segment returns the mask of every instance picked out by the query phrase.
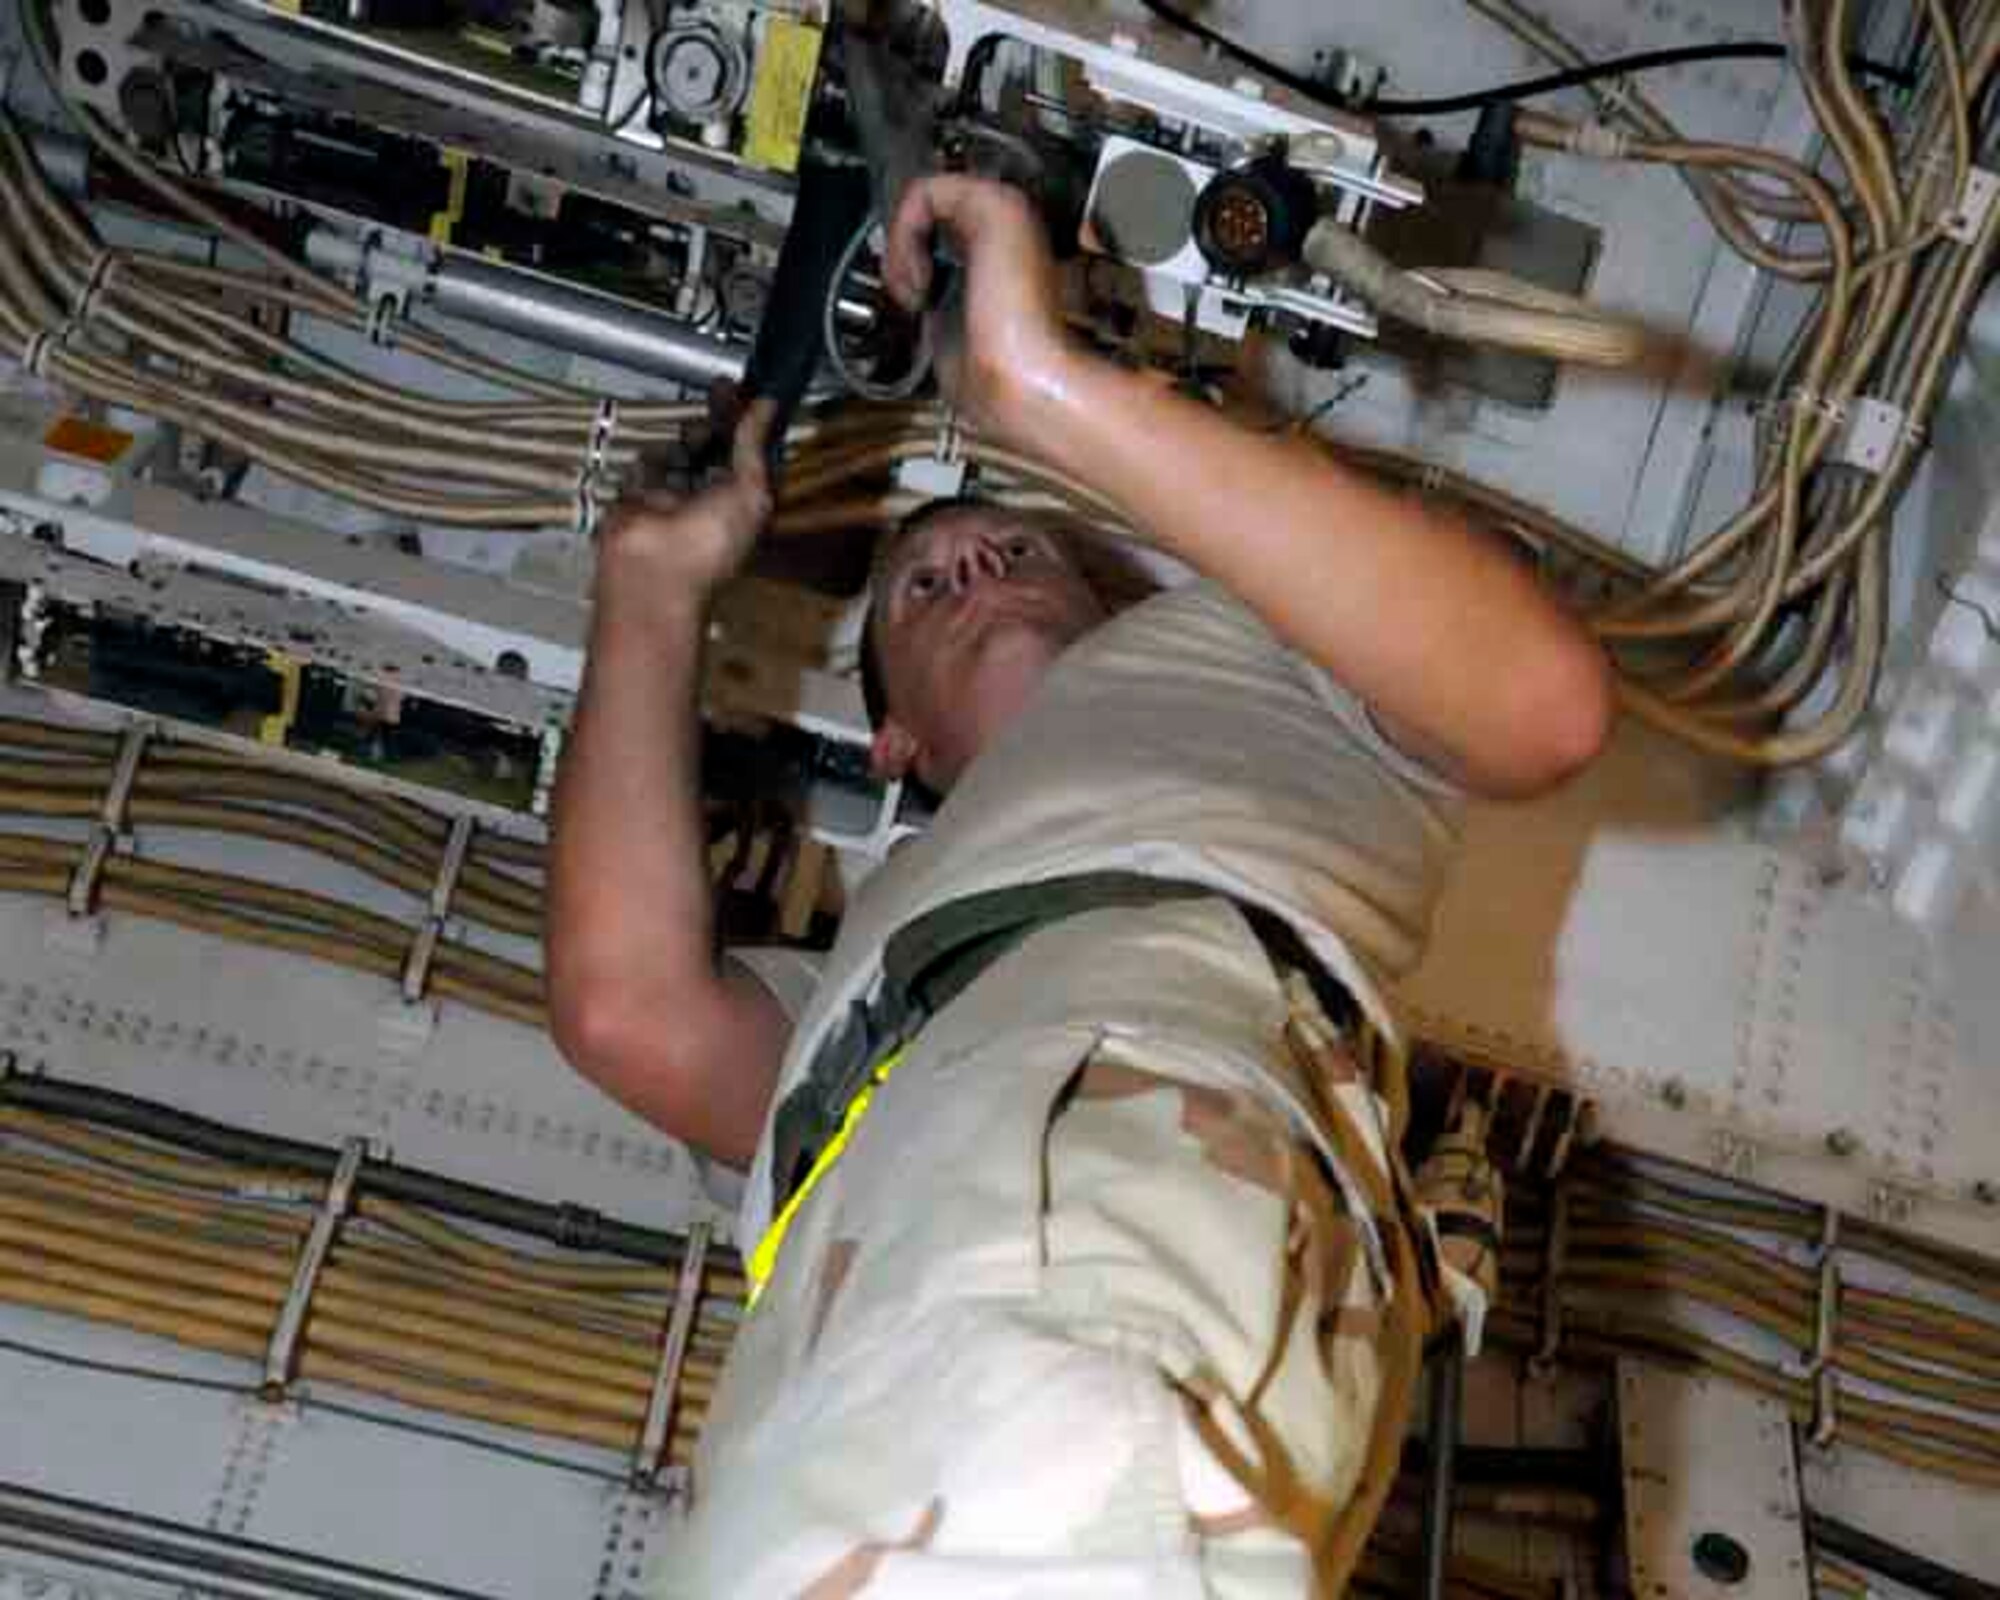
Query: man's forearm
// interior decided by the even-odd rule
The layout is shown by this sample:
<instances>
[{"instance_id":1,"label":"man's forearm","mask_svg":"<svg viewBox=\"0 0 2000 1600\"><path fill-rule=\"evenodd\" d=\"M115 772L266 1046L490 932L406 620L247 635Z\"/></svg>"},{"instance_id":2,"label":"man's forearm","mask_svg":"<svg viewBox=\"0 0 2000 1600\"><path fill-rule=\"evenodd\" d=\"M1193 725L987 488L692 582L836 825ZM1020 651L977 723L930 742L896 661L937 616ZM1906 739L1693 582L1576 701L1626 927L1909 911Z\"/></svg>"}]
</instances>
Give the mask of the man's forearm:
<instances>
[{"instance_id":1,"label":"man's forearm","mask_svg":"<svg viewBox=\"0 0 2000 1600\"><path fill-rule=\"evenodd\" d=\"M1393 491L1340 463L1312 441L1250 432L1159 383L1079 354L1023 400L1016 433L1025 447L1114 501L1164 547L1233 590L1294 647L1315 660L1426 749L1445 751L1473 787L1504 795L1532 791L1595 751L1609 708L1604 663L1596 647L1498 541L1475 532L1462 518Z\"/></svg>"},{"instance_id":2,"label":"man's forearm","mask_svg":"<svg viewBox=\"0 0 2000 1600\"><path fill-rule=\"evenodd\" d=\"M699 795L699 725L696 706L706 608L698 596L665 597L626 587L609 571L601 584L586 675L557 792L549 890L548 984L558 1039L578 1067L633 1110L670 1132L730 1161L747 1161L760 1130L785 1029L774 1002L749 979L718 975L713 956L713 912Z\"/></svg>"}]
</instances>

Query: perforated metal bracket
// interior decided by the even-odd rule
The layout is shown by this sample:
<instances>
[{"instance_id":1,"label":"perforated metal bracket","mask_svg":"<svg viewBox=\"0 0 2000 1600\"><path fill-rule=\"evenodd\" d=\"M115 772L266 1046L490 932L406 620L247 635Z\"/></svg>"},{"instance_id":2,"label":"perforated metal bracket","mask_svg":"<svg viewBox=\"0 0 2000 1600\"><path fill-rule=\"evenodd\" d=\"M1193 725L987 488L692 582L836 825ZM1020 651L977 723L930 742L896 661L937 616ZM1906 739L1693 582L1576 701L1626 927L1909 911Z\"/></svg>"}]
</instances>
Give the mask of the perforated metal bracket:
<instances>
[{"instance_id":1,"label":"perforated metal bracket","mask_svg":"<svg viewBox=\"0 0 2000 1600\"><path fill-rule=\"evenodd\" d=\"M261 1391L266 1401L282 1401L288 1394L297 1347L315 1287L339 1227L351 1209L355 1185L368 1151L368 1141L356 1136L345 1142L340 1160L295 1267L293 1278L268 1344Z\"/></svg>"},{"instance_id":2,"label":"perforated metal bracket","mask_svg":"<svg viewBox=\"0 0 2000 1600\"><path fill-rule=\"evenodd\" d=\"M1839 1235L1839 1213L1830 1206L1825 1210L1818 1256L1818 1276L1814 1347L1808 1369L1814 1383L1814 1411L1810 1437L1814 1447L1825 1448L1833 1444L1838 1424L1838 1382L1833 1360L1841 1287L1838 1263Z\"/></svg>"},{"instance_id":3,"label":"perforated metal bracket","mask_svg":"<svg viewBox=\"0 0 2000 1600\"><path fill-rule=\"evenodd\" d=\"M435 952L449 916L451 902L468 853L474 824L469 816L461 814L454 820L432 888L427 915L406 957L401 980L402 997L407 1003L415 1004L422 1000Z\"/></svg>"},{"instance_id":4,"label":"perforated metal bracket","mask_svg":"<svg viewBox=\"0 0 2000 1600\"><path fill-rule=\"evenodd\" d=\"M125 816L141 759L144 754L152 731L146 724L136 724L124 731L112 776L98 821L82 859L71 878L67 892L68 915L79 918L90 915L103 865L125 831Z\"/></svg>"},{"instance_id":5,"label":"perforated metal bracket","mask_svg":"<svg viewBox=\"0 0 2000 1600\"><path fill-rule=\"evenodd\" d=\"M1969 168L1954 211L1943 223L1943 231L1948 238L1960 243L1975 243L2000 196L2000 173L1976 166Z\"/></svg>"},{"instance_id":6,"label":"perforated metal bracket","mask_svg":"<svg viewBox=\"0 0 2000 1600\"><path fill-rule=\"evenodd\" d=\"M670 1315L640 1443L633 1462L633 1482L638 1485L674 1490L686 1488L662 1470L686 1355L702 1293L710 1233L709 1225L703 1220L691 1229L679 1271L675 1301Z\"/></svg>"}]
</instances>

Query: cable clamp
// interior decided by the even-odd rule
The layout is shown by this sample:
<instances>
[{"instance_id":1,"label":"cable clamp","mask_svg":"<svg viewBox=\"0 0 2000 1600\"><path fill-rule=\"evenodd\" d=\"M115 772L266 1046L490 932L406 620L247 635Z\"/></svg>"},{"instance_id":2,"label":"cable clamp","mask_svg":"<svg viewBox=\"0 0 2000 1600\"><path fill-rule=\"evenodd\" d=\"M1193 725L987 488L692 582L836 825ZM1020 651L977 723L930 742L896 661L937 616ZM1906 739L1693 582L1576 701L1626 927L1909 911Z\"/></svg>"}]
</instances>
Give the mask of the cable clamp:
<instances>
[{"instance_id":1,"label":"cable clamp","mask_svg":"<svg viewBox=\"0 0 2000 1600\"><path fill-rule=\"evenodd\" d=\"M1989 169L1974 166L1969 167L1952 213L1943 220L1943 232L1957 243L1974 244L1986 227L1991 213L2000 198L2000 175Z\"/></svg>"},{"instance_id":2,"label":"cable clamp","mask_svg":"<svg viewBox=\"0 0 2000 1600\"><path fill-rule=\"evenodd\" d=\"M415 1005L423 996L437 946L443 934L451 903L468 851L474 825L470 816L461 813L454 820L433 885L427 914L407 955L401 981L404 1001Z\"/></svg>"},{"instance_id":3,"label":"cable clamp","mask_svg":"<svg viewBox=\"0 0 2000 1600\"><path fill-rule=\"evenodd\" d=\"M1570 1224L1570 1183L1559 1178L1554 1187L1548 1234L1546 1239L1541 1286L1541 1334L1538 1346L1528 1363L1531 1372L1541 1374L1553 1367L1558 1359L1563 1331L1561 1280L1565 1266Z\"/></svg>"},{"instance_id":4,"label":"cable clamp","mask_svg":"<svg viewBox=\"0 0 2000 1600\"><path fill-rule=\"evenodd\" d=\"M395 295L384 293L371 300L365 335L371 345L377 348L394 348L396 325L402 313L402 307Z\"/></svg>"},{"instance_id":5,"label":"cable clamp","mask_svg":"<svg viewBox=\"0 0 2000 1600\"><path fill-rule=\"evenodd\" d=\"M1879 474L1890 469L1902 451L1921 449L1926 435L1921 425L1912 421L1902 407L1878 397L1860 396L1835 416L1843 429L1833 442L1832 453L1835 462Z\"/></svg>"},{"instance_id":6,"label":"cable clamp","mask_svg":"<svg viewBox=\"0 0 2000 1600\"><path fill-rule=\"evenodd\" d=\"M139 765L153 730L145 723L130 725L122 736L114 769L97 824L69 884L66 899L68 914L75 919L90 915L104 864L126 831L126 814Z\"/></svg>"},{"instance_id":7,"label":"cable clamp","mask_svg":"<svg viewBox=\"0 0 2000 1600\"><path fill-rule=\"evenodd\" d=\"M1821 1239L1817 1255L1818 1279L1814 1347L1805 1372L1813 1380L1813 1418L1809 1438L1816 1447L1825 1448L1834 1442L1838 1424L1838 1398L1837 1375L1834 1359L1841 1284L1838 1267L1839 1214L1831 1205L1824 1211Z\"/></svg>"},{"instance_id":8,"label":"cable clamp","mask_svg":"<svg viewBox=\"0 0 2000 1600\"><path fill-rule=\"evenodd\" d=\"M702 1295L710 1236L709 1223L701 1220L691 1228L677 1275L675 1300L670 1313L639 1446L633 1461L633 1481L637 1486L651 1487L660 1485L683 1369Z\"/></svg>"},{"instance_id":9,"label":"cable clamp","mask_svg":"<svg viewBox=\"0 0 2000 1600\"><path fill-rule=\"evenodd\" d=\"M312 1296L338 1229L351 1210L361 1168L368 1155L368 1140L353 1136L345 1141L342 1153L300 1255L267 1348L261 1392L267 1401L281 1401L288 1395L292 1369Z\"/></svg>"}]
</instances>

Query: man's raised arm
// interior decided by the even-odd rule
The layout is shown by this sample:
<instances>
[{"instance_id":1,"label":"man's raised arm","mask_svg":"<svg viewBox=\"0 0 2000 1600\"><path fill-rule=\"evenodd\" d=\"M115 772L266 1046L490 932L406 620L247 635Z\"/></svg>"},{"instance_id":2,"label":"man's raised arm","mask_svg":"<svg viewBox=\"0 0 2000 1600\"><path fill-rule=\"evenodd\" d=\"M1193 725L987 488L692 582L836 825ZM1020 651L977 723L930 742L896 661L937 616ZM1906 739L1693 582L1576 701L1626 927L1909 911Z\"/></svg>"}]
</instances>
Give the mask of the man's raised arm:
<instances>
[{"instance_id":1,"label":"man's raised arm","mask_svg":"<svg viewBox=\"0 0 2000 1600\"><path fill-rule=\"evenodd\" d=\"M647 1121L731 1164L746 1165L754 1153L789 1029L778 1003L751 977L718 969L698 785L698 692L702 641L712 592L743 562L770 512L763 446L769 412L755 407L737 434L733 478L675 507L645 499L621 508L600 535L592 628L586 673L556 794L548 893L547 970L552 1031L560 1048L578 1070Z\"/></svg>"},{"instance_id":2,"label":"man's raised arm","mask_svg":"<svg viewBox=\"0 0 2000 1600\"><path fill-rule=\"evenodd\" d=\"M933 234L950 235L968 266L963 343L944 378L975 425L1109 498L1158 544L1232 590L1292 646L1366 701L1394 738L1482 794L1516 798L1544 790L1586 763L1604 743L1612 713L1611 679L1601 650L1498 539L1477 532L1462 517L1386 488L1308 440L1253 432L1152 380L1081 351L1062 331L1047 241L1028 201L1015 190L974 179L940 176L911 187L890 229L888 285L906 305L920 305L929 291Z\"/></svg>"}]
</instances>

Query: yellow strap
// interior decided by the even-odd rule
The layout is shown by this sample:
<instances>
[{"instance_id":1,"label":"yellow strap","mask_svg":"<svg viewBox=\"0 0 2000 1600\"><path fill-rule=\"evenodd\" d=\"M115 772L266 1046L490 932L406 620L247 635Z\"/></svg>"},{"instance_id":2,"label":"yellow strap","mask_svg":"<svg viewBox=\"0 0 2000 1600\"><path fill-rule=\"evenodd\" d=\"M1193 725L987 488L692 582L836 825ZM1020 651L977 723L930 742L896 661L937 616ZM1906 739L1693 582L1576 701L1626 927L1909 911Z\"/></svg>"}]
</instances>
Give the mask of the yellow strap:
<instances>
[{"instance_id":1,"label":"yellow strap","mask_svg":"<svg viewBox=\"0 0 2000 1600\"><path fill-rule=\"evenodd\" d=\"M750 1283L748 1306L754 1308L772 1274L783 1241L802 1204L844 1152L853 1133L868 1110L876 1090L903 1061L906 1047L891 1052L874 1067L869 1080L849 1103L838 1130L817 1157L807 1175L762 1236L750 1258L747 1269Z\"/></svg>"}]
</instances>

